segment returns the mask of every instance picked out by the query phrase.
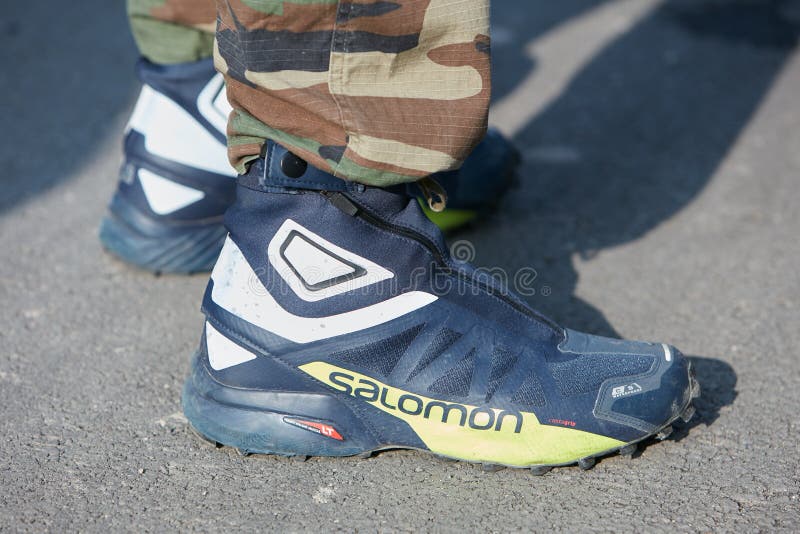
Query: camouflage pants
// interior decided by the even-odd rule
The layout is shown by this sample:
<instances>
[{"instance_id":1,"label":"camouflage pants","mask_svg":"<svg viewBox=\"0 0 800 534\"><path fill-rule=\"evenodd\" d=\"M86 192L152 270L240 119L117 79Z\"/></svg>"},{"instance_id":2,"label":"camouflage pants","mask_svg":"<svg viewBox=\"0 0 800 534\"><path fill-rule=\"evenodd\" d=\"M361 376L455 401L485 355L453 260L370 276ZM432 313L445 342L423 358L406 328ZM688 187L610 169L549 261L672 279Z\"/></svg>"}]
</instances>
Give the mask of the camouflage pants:
<instances>
[{"instance_id":1,"label":"camouflage pants","mask_svg":"<svg viewBox=\"0 0 800 534\"><path fill-rule=\"evenodd\" d=\"M345 179L382 186L417 180L432 173L457 168L485 133L490 92L488 0L363 0L356 2L333 0L217 0L215 42L205 32L216 17L210 0L128 0L134 34L144 55L157 62L168 63L197 60L213 51L216 68L225 75L229 99L234 108L228 124L230 162L242 173L245 163L257 158L265 138L276 141L315 165Z\"/></svg>"}]
</instances>

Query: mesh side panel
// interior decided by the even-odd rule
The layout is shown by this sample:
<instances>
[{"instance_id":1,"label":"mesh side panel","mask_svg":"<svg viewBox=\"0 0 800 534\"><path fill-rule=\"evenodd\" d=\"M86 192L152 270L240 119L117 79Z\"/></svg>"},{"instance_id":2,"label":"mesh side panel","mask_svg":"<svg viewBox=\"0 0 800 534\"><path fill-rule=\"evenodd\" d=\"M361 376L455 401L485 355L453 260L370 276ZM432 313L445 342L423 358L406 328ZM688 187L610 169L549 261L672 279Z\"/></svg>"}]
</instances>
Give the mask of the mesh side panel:
<instances>
[{"instance_id":1,"label":"mesh side panel","mask_svg":"<svg viewBox=\"0 0 800 534\"><path fill-rule=\"evenodd\" d=\"M443 328L436 336L408 377L408 381L412 380L416 376L460 338L461 334L448 328Z\"/></svg>"},{"instance_id":2,"label":"mesh side panel","mask_svg":"<svg viewBox=\"0 0 800 534\"><path fill-rule=\"evenodd\" d=\"M503 347L495 347L492 356L491 367L487 389L486 400L490 399L517 362L518 354L514 353Z\"/></svg>"},{"instance_id":3,"label":"mesh side panel","mask_svg":"<svg viewBox=\"0 0 800 534\"><path fill-rule=\"evenodd\" d=\"M563 396L572 396L596 390L606 379L617 376L629 376L646 372L652 366L654 358L650 356L596 355L576 357L576 358L567 362L549 364L549 368Z\"/></svg>"},{"instance_id":4,"label":"mesh side panel","mask_svg":"<svg viewBox=\"0 0 800 534\"><path fill-rule=\"evenodd\" d=\"M512 396L511 402L522 405L535 407L544 406L546 403L546 399L542 385L536 375L529 375Z\"/></svg>"},{"instance_id":5,"label":"mesh side panel","mask_svg":"<svg viewBox=\"0 0 800 534\"><path fill-rule=\"evenodd\" d=\"M417 336L424 325L418 325L400 333L380 341L367 344L357 348L336 353L329 357L345 363L352 363L375 372L384 377L389 375L405 352Z\"/></svg>"},{"instance_id":6,"label":"mesh side panel","mask_svg":"<svg viewBox=\"0 0 800 534\"><path fill-rule=\"evenodd\" d=\"M442 376L432 383L428 389L432 392L446 395L464 397L469 394L475 363L475 350L473 347L464 358Z\"/></svg>"}]
</instances>

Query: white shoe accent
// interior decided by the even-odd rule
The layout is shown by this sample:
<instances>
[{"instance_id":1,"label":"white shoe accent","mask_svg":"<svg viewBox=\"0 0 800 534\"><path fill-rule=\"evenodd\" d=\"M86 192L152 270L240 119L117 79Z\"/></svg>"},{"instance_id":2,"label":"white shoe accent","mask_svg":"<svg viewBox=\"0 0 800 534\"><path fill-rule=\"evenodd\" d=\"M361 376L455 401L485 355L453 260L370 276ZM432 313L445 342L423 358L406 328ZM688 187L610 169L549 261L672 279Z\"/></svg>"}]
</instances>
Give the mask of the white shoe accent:
<instances>
[{"instance_id":1,"label":"white shoe accent","mask_svg":"<svg viewBox=\"0 0 800 534\"><path fill-rule=\"evenodd\" d=\"M213 77L199 94L196 102L198 109L205 119L209 121L221 134L226 134L228 116L233 109L227 99L223 76L218 73Z\"/></svg>"},{"instance_id":2,"label":"white shoe accent","mask_svg":"<svg viewBox=\"0 0 800 534\"><path fill-rule=\"evenodd\" d=\"M228 160L226 146L221 143L187 112L169 98L146 85L144 85L127 127L144 135L146 150L155 155L189 166L233 177L237 175Z\"/></svg>"},{"instance_id":3,"label":"white shoe accent","mask_svg":"<svg viewBox=\"0 0 800 534\"><path fill-rule=\"evenodd\" d=\"M668 344L664 344L662 342L662 347L664 351L664 355L667 362L672 361L672 351Z\"/></svg>"},{"instance_id":4,"label":"white shoe accent","mask_svg":"<svg viewBox=\"0 0 800 534\"><path fill-rule=\"evenodd\" d=\"M313 286L348 275L353 275L357 272L355 268L326 253L301 237L296 233L286 245L280 258L285 260L294 267L301 279L308 285Z\"/></svg>"},{"instance_id":5,"label":"white shoe accent","mask_svg":"<svg viewBox=\"0 0 800 534\"><path fill-rule=\"evenodd\" d=\"M246 362L255 359L256 355L235 343L216 330L209 322L205 322L205 332L207 352L211 368L217 371L238 365Z\"/></svg>"},{"instance_id":6,"label":"white shoe accent","mask_svg":"<svg viewBox=\"0 0 800 534\"><path fill-rule=\"evenodd\" d=\"M364 308L326 317L303 317L295 315L282 308L261 282L236 244L228 236L211 276L213 281L212 300L218 305L249 323L296 343L307 343L354 332L382 324L417 310L437 300L437 296L424 292L414 291L403 294Z\"/></svg>"},{"instance_id":7,"label":"white shoe accent","mask_svg":"<svg viewBox=\"0 0 800 534\"><path fill-rule=\"evenodd\" d=\"M394 277L392 272L368 260L334 244L307 229L291 219L286 219L270 242L268 248L268 257L271 264L298 297L308 302L314 302L376 283ZM354 274L356 269L346 261L365 271L357 277L324 288L313 290L307 288L306 284L312 286L350 274Z\"/></svg>"},{"instance_id":8,"label":"white shoe accent","mask_svg":"<svg viewBox=\"0 0 800 534\"><path fill-rule=\"evenodd\" d=\"M141 167L138 171L138 177L148 203L155 214L164 215L176 211L200 200L206 196L204 192L167 179Z\"/></svg>"}]
</instances>

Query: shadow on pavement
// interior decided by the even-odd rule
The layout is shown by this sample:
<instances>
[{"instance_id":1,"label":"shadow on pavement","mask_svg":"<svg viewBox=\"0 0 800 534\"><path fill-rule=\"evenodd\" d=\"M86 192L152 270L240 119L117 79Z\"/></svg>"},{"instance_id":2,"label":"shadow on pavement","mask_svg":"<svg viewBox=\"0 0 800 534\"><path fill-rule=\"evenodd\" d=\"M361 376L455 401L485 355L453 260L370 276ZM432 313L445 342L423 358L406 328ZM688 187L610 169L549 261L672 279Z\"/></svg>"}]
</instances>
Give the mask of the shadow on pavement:
<instances>
[{"instance_id":1,"label":"shadow on pavement","mask_svg":"<svg viewBox=\"0 0 800 534\"><path fill-rule=\"evenodd\" d=\"M733 368L727 363L717 359L694 356L688 356L696 375L697 379L701 386L701 396L693 402L697 412L695 417L680 429L676 430L676 440L692 428L701 424L708 426L717 420L721 408L732 404L737 396L736 388L737 382L737 376Z\"/></svg>"},{"instance_id":2,"label":"shadow on pavement","mask_svg":"<svg viewBox=\"0 0 800 534\"><path fill-rule=\"evenodd\" d=\"M492 2L492 102L497 101L508 95L536 66L534 62L525 52L523 48L525 44L566 22L604 3L604 0L574 0L559 2L520 0L511 1L504 0Z\"/></svg>"},{"instance_id":3,"label":"shadow on pavement","mask_svg":"<svg viewBox=\"0 0 800 534\"><path fill-rule=\"evenodd\" d=\"M0 161L3 171L0 181L0 214L15 207L31 197L46 191L74 175L110 140L121 140L118 115L127 109L137 85L132 69L136 55L122 3L91 0L55 10L51 2L39 0L23 3L11 3L5 8L0 24L0 53L6 74L0 78L0 115L4 120L3 132L0 136ZM117 176L108 176L115 183Z\"/></svg>"},{"instance_id":4,"label":"shadow on pavement","mask_svg":"<svg viewBox=\"0 0 800 534\"><path fill-rule=\"evenodd\" d=\"M513 246L484 229L476 237L479 254L512 270L531 265L538 269L540 285L551 288L551 295L530 297L531 304L561 323L596 334L616 336L616 332L598 309L574 296L577 279L572 257L592 258L598 251L637 239L680 211L703 189L760 104L796 44L800 25L784 16L786 2L773 2L676 0L663 4L603 50L574 78L564 92L514 137L523 154L522 187L508 198L503 212L511 214L515 231ZM517 46L527 43L543 29L535 24L539 8L508 10L495 3L495 24L517 28ZM496 60L494 75L501 89L527 75L518 59Z\"/></svg>"}]
</instances>

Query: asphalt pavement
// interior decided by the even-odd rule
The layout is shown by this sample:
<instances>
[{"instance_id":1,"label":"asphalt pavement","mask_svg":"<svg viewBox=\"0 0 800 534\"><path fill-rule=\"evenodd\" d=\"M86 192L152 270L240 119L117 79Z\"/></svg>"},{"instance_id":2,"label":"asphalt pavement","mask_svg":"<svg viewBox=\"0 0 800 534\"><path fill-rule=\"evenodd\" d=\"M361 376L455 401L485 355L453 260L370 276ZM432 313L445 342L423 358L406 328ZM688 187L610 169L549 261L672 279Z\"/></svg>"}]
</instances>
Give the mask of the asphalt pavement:
<instances>
[{"instance_id":1,"label":"asphalt pavement","mask_svg":"<svg viewBox=\"0 0 800 534\"><path fill-rule=\"evenodd\" d=\"M192 434L180 412L180 389L203 324L199 304L206 277L153 276L120 263L102 252L95 232L114 187L121 156L121 133L139 88L131 70L136 54L120 2L89 0L67 6L33 0L6 6L0 22L0 118L0 378L0 531L169 531L176 530L355 531L797 531L800 527L800 88L800 6L797 1L621 0L495 0L493 8L494 124L511 136L524 155L519 184L490 218L452 237L473 244L478 265L537 271L531 304L568 326L600 334L670 342L692 357L703 389L695 420L668 440L649 445L634 458L608 457L588 472L566 467L537 478L522 470L483 471L479 465L446 462L414 451L389 451L368 459L312 459L302 462L270 457L246 457L205 444Z\"/></svg>"}]
</instances>

